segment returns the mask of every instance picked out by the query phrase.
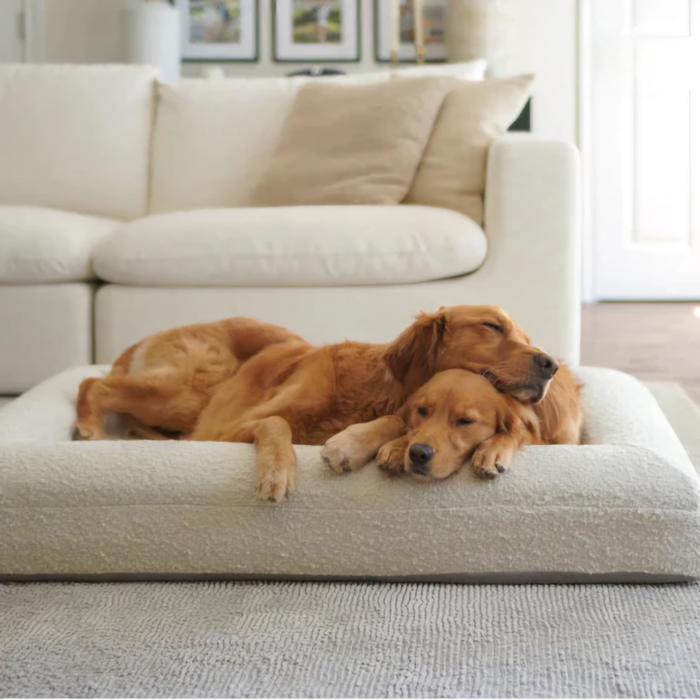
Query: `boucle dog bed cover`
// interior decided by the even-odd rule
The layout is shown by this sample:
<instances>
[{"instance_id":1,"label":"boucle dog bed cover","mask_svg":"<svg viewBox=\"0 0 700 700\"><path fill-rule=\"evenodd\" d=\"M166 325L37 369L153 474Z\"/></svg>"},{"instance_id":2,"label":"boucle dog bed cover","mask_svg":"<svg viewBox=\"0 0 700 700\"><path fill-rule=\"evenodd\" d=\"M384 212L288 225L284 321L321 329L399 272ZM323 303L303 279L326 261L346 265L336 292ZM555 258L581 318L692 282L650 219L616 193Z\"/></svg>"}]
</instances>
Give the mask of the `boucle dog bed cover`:
<instances>
[{"instance_id":1,"label":"boucle dog bed cover","mask_svg":"<svg viewBox=\"0 0 700 700\"><path fill-rule=\"evenodd\" d=\"M107 367L71 369L43 383L0 410L0 578L17 580L51 578L104 579L259 578L436 580L473 582L678 581L700 577L700 478L650 392L637 379L610 369L578 368L585 408L584 444L580 446L532 446L517 455L510 470L494 481L479 481L467 467L446 482L422 484L407 478L389 478L371 464L360 472L339 476L322 464L319 447L297 447L300 483L287 502L277 505L257 499L253 483L255 447L243 444L112 440L99 442L71 442L77 387L84 377L101 375Z\"/></svg>"}]
</instances>

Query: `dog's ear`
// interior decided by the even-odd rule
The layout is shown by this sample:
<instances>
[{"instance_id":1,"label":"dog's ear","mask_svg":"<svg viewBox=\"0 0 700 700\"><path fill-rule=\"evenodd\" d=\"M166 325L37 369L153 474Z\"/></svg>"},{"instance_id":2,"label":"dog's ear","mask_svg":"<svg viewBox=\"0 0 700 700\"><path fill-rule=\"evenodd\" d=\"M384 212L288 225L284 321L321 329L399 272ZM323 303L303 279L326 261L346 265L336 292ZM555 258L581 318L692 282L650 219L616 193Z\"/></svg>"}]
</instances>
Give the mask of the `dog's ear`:
<instances>
[{"instance_id":1,"label":"dog's ear","mask_svg":"<svg viewBox=\"0 0 700 700\"><path fill-rule=\"evenodd\" d=\"M502 434L512 434L516 426L518 419L516 415L509 405L504 401L499 407L497 413L497 433Z\"/></svg>"},{"instance_id":2,"label":"dog's ear","mask_svg":"<svg viewBox=\"0 0 700 700\"><path fill-rule=\"evenodd\" d=\"M506 434L516 437L526 445L529 441L529 436L538 438L540 433L539 426L539 422L535 413L527 407L521 407L516 400L509 397L503 397L504 400L497 413L497 433Z\"/></svg>"},{"instance_id":3,"label":"dog's ear","mask_svg":"<svg viewBox=\"0 0 700 700\"><path fill-rule=\"evenodd\" d=\"M422 313L417 317L415 322L408 328L394 341L386 346L383 359L389 370L396 380L402 383L409 394L421 386L432 377L435 371L435 362L447 325L445 313L441 311L433 314Z\"/></svg>"}]
</instances>

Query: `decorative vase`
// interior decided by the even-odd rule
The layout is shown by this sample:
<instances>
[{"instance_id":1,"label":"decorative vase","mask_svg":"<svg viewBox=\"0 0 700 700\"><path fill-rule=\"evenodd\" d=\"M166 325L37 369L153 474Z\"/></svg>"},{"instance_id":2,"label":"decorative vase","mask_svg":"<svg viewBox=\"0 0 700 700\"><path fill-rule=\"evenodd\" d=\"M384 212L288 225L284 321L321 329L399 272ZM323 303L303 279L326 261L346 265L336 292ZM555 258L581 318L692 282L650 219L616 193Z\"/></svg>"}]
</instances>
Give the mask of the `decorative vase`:
<instances>
[{"instance_id":1,"label":"decorative vase","mask_svg":"<svg viewBox=\"0 0 700 700\"><path fill-rule=\"evenodd\" d=\"M181 43L180 12L175 5L165 0L153 2L142 0L133 0L127 14L125 31L127 60L131 63L154 65L159 69L160 78L164 81L169 82L179 79L181 71Z\"/></svg>"},{"instance_id":2,"label":"decorative vase","mask_svg":"<svg viewBox=\"0 0 700 700\"><path fill-rule=\"evenodd\" d=\"M512 0L449 0L446 27L446 44L448 61L455 62L487 59L487 76L503 75L509 56L509 47L513 44L516 25L515 15L513 11Z\"/></svg>"}]
</instances>

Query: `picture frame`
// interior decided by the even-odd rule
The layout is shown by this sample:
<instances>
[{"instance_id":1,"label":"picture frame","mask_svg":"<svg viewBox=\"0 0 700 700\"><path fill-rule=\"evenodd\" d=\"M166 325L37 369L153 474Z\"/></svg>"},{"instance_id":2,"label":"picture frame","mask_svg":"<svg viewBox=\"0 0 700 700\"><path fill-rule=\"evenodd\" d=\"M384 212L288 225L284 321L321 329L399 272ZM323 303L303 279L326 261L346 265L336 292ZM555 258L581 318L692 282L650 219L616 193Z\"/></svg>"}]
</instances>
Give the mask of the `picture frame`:
<instances>
[{"instance_id":1,"label":"picture frame","mask_svg":"<svg viewBox=\"0 0 700 700\"><path fill-rule=\"evenodd\" d=\"M181 14L181 40L182 60L188 62L255 62L259 60L259 13L258 0L176 0Z\"/></svg>"},{"instance_id":2,"label":"picture frame","mask_svg":"<svg viewBox=\"0 0 700 700\"><path fill-rule=\"evenodd\" d=\"M273 60L277 62L318 63L338 63L357 62L361 60L361 0L273 0L272 25Z\"/></svg>"},{"instance_id":3,"label":"picture frame","mask_svg":"<svg viewBox=\"0 0 700 700\"><path fill-rule=\"evenodd\" d=\"M425 54L425 63L440 63L447 61L447 53L445 41L445 29L449 0L423 0L423 15ZM391 62L391 0L374 0L374 17L375 61L380 62ZM399 46L399 63L415 63L417 58L413 35L413 0L399 0L401 24L401 38Z\"/></svg>"}]
</instances>

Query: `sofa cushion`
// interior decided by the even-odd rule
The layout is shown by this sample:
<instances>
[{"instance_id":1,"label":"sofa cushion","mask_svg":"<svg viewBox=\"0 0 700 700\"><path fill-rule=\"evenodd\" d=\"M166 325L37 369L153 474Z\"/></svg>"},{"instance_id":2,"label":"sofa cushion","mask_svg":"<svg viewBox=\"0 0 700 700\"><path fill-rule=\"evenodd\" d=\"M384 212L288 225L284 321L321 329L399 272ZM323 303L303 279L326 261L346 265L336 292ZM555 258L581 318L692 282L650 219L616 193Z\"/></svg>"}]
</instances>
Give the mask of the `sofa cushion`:
<instances>
[{"instance_id":1,"label":"sofa cushion","mask_svg":"<svg viewBox=\"0 0 700 700\"><path fill-rule=\"evenodd\" d=\"M488 148L495 139L502 136L521 111L529 97L533 75L523 75L505 79L496 79L461 84L449 93L444 103L405 202L448 208L464 213L481 225L483 217L483 196L485 188Z\"/></svg>"},{"instance_id":2,"label":"sofa cushion","mask_svg":"<svg viewBox=\"0 0 700 700\"><path fill-rule=\"evenodd\" d=\"M310 82L327 84L366 85L400 78L426 75L437 76L451 76L461 80L483 80L485 61L474 61L465 63L415 67L327 77L265 78L241 78L218 80L184 79L173 85L161 84L159 90L160 97L154 136L150 213L222 207L246 206L250 204L250 195L267 167L299 87Z\"/></svg>"},{"instance_id":3,"label":"sofa cushion","mask_svg":"<svg viewBox=\"0 0 700 700\"><path fill-rule=\"evenodd\" d=\"M216 81L184 80L175 85L159 85L160 100L154 135L152 184L150 213L158 213L216 207L247 206L252 191L267 166L296 93L297 84L288 79L270 78L253 80L237 79Z\"/></svg>"},{"instance_id":4,"label":"sofa cushion","mask_svg":"<svg viewBox=\"0 0 700 700\"><path fill-rule=\"evenodd\" d=\"M393 80L386 84L354 86L318 83L310 83L299 90L269 165L252 197L253 206L335 205L344 204L398 204L406 196L446 94L458 82L450 78L420 77L408 80Z\"/></svg>"},{"instance_id":5,"label":"sofa cushion","mask_svg":"<svg viewBox=\"0 0 700 700\"><path fill-rule=\"evenodd\" d=\"M82 576L123 577L266 577L407 578L432 581L540 582L681 580L700 577L700 479L674 432L648 390L634 378L612 370L579 367L576 375L584 383L585 445L530 446L517 455L511 469L495 481L478 480L467 467L446 481L429 484L385 476L372 463L359 472L340 477L323 465L319 447L296 446L300 484L286 503L275 505L257 499L254 486L255 447L251 445L168 441L70 442L78 385L85 376L100 376L106 368L73 368L41 385L0 410L0 531L3 535L0 577Z\"/></svg>"},{"instance_id":6,"label":"sofa cushion","mask_svg":"<svg viewBox=\"0 0 700 700\"><path fill-rule=\"evenodd\" d=\"M148 187L149 149L154 107L155 69L135 66L96 66L0 65L0 204L43 206L110 218L133 219L146 214Z\"/></svg>"},{"instance_id":7,"label":"sofa cushion","mask_svg":"<svg viewBox=\"0 0 700 700\"><path fill-rule=\"evenodd\" d=\"M334 286L407 283L436 279L472 272L484 261L487 245L483 231L469 219L453 211L415 206L356 206L334 207L313 207L216 209L156 215L123 226L99 244L94 253L94 264L98 277L109 282L149 286Z\"/></svg>"},{"instance_id":8,"label":"sofa cushion","mask_svg":"<svg viewBox=\"0 0 700 700\"><path fill-rule=\"evenodd\" d=\"M0 284L31 284L88 280L94 278L91 259L93 249L97 242L116 229L120 222L110 219L101 218L45 208L24 206L0 206Z\"/></svg>"}]
</instances>

